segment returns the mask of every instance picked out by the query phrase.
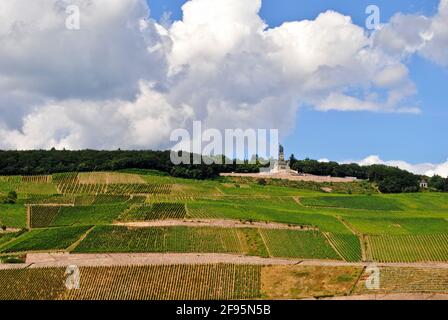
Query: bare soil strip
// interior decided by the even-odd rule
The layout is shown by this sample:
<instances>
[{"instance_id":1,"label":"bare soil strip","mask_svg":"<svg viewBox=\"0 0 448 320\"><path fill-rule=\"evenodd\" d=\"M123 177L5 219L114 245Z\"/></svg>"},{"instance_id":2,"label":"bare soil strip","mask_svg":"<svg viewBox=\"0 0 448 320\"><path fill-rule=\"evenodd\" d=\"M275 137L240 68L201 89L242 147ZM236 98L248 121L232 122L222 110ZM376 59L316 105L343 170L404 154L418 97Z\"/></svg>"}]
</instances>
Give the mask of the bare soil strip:
<instances>
[{"instance_id":1,"label":"bare soil strip","mask_svg":"<svg viewBox=\"0 0 448 320\"><path fill-rule=\"evenodd\" d=\"M27 265L33 268L46 267L52 267L73 265L80 266L118 266L141 265L157 265L190 264L214 264L223 263L238 264L261 265L288 265L300 263L300 260L295 260L276 258L266 258L227 254L198 254L194 253L178 254L143 253L141 254L85 254L50 253L46 254L28 254L24 265Z\"/></svg>"},{"instance_id":2,"label":"bare soil strip","mask_svg":"<svg viewBox=\"0 0 448 320\"><path fill-rule=\"evenodd\" d=\"M13 233L21 231L21 229L15 228L7 228L4 230L0 229L0 235L4 234Z\"/></svg>"},{"instance_id":3,"label":"bare soil strip","mask_svg":"<svg viewBox=\"0 0 448 320\"><path fill-rule=\"evenodd\" d=\"M240 264L265 265L295 265L332 267L347 266L355 266L362 267L374 265L378 267L394 267L433 268L448 269L448 263L381 263L371 264L364 262L350 262L326 260L309 260L278 258L265 258L250 256L227 254L170 253L166 254L156 253L142 253L128 254L124 253L104 254L80 254L58 253L28 253L25 264L0 264L0 269L53 267L73 265L82 266L102 266L159 265L186 264L215 264L219 263Z\"/></svg>"},{"instance_id":4,"label":"bare soil strip","mask_svg":"<svg viewBox=\"0 0 448 320\"><path fill-rule=\"evenodd\" d=\"M341 296L326 298L321 299L323 300L448 300L448 294L441 294L419 293L386 293L382 294L371 294L361 295L345 296Z\"/></svg>"},{"instance_id":5,"label":"bare soil strip","mask_svg":"<svg viewBox=\"0 0 448 320\"><path fill-rule=\"evenodd\" d=\"M246 177L262 179L281 179L295 181L300 181L323 182L349 182L360 181L355 178L342 178L326 176L318 176L306 174L304 175L285 173L262 174L258 173L221 173L220 176L231 177Z\"/></svg>"},{"instance_id":6,"label":"bare soil strip","mask_svg":"<svg viewBox=\"0 0 448 320\"><path fill-rule=\"evenodd\" d=\"M212 219L185 219L183 220L160 220L136 222L115 222L114 225L139 228L148 227L169 227L176 226L199 227L211 227L234 228L246 228L269 229L279 229L302 230L302 231L309 230L318 230L308 226L302 226L268 222L264 222L229 220L224 219L220 220Z\"/></svg>"}]
</instances>

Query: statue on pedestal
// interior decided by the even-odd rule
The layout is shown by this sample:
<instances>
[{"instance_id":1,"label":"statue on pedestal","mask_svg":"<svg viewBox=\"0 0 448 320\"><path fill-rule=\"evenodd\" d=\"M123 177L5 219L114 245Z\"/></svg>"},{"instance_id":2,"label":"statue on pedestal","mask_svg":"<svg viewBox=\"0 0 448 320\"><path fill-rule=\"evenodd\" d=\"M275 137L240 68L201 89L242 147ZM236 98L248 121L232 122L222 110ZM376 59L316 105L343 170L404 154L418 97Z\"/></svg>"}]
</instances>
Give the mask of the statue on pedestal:
<instances>
[{"instance_id":1,"label":"statue on pedestal","mask_svg":"<svg viewBox=\"0 0 448 320\"><path fill-rule=\"evenodd\" d=\"M286 161L285 158L284 152L284 148L281 144L279 147L279 151L278 160L272 161L271 160L271 165L269 169L267 170L262 170L261 174L279 174L277 173L284 174L291 174L292 172L289 165L289 161Z\"/></svg>"}]
</instances>

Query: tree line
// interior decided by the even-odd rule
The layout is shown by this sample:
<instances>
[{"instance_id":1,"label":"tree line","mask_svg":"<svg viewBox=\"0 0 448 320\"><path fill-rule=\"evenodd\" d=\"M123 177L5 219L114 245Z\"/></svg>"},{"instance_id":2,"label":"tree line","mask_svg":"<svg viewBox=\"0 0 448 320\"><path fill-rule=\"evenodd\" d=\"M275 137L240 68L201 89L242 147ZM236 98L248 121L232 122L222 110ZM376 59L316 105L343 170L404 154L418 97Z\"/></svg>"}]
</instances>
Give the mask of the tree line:
<instances>
[{"instance_id":1,"label":"tree line","mask_svg":"<svg viewBox=\"0 0 448 320\"><path fill-rule=\"evenodd\" d=\"M290 165L293 170L304 173L322 176L343 177L354 177L360 179L367 180L378 185L379 190L384 193L391 193L414 192L420 191L420 182L425 179L428 183L428 187L440 191L448 191L448 180L439 176L435 176L429 179L426 177L420 176L398 168L384 165L379 165L361 166L355 163L349 164L340 164L336 162L321 162L309 159L302 160L298 160L292 155L290 159Z\"/></svg>"},{"instance_id":2,"label":"tree line","mask_svg":"<svg viewBox=\"0 0 448 320\"><path fill-rule=\"evenodd\" d=\"M103 151L89 150L73 151L52 149L48 151L41 150L27 151L0 151L0 175L35 175L68 172L112 171L130 169L157 170L175 177L195 179L212 179L218 177L220 173L236 172L241 173L258 173L263 165L257 161L254 165L247 161L238 164L235 160L228 164L215 164L209 165L204 163L185 165L174 165L170 158L170 151ZM345 177L354 177L376 183L380 191L386 193L415 192L420 190L420 182L422 177L398 168L381 165L361 166L357 164L339 164L335 162L321 162L309 159L298 160L292 155L290 159L291 168L299 172L322 176ZM441 191L448 191L448 179L435 176L428 180L430 188ZM189 155L192 160L193 155Z\"/></svg>"},{"instance_id":3,"label":"tree line","mask_svg":"<svg viewBox=\"0 0 448 320\"><path fill-rule=\"evenodd\" d=\"M189 178L194 179L212 179L218 177L221 172L259 172L259 165L250 165L247 161L242 164L237 164L235 160L230 164L216 164L208 165L202 162L201 164L187 164L175 165L171 162L170 155L170 151L127 151L123 150L109 151L85 150L78 151L60 150L53 149L48 151L43 150L21 151L0 151L0 175L39 175L66 172L78 172L111 171L130 169L147 169L160 171L175 177ZM191 163L193 163L193 155L190 154Z\"/></svg>"}]
</instances>

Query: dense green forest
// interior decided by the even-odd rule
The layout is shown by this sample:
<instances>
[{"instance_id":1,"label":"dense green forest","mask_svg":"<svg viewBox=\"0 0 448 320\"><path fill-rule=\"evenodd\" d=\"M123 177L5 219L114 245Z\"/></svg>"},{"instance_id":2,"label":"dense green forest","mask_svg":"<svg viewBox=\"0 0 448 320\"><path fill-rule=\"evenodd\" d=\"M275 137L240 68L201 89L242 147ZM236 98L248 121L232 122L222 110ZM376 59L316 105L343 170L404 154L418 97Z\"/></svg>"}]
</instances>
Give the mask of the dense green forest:
<instances>
[{"instance_id":1,"label":"dense green forest","mask_svg":"<svg viewBox=\"0 0 448 320\"><path fill-rule=\"evenodd\" d=\"M439 176L435 176L430 178L419 176L398 168L382 165L361 166L355 163L349 164L339 164L336 162L321 162L314 160L307 159L303 160L296 160L293 154L290 159L290 164L292 169L304 173L322 176L343 177L354 177L372 182L377 184L380 191L384 193L416 192L420 190L420 183L422 179L428 180L429 188L439 191L448 191L448 180Z\"/></svg>"},{"instance_id":2,"label":"dense green forest","mask_svg":"<svg viewBox=\"0 0 448 320\"><path fill-rule=\"evenodd\" d=\"M93 150L71 151L65 150L59 151L54 149L49 151L40 150L30 151L0 151L0 175L28 175L49 174L63 172L111 171L127 169L146 169L157 170L176 177L199 179L212 179L218 177L221 172L234 172L247 173L258 172L262 164L236 164L236 160L231 164L224 164L174 165L170 159L170 151L97 151ZM361 166L357 164L339 164L335 162L321 162L309 159L298 160L292 155L290 159L290 164L293 169L303 173L325 176L344 177L354 177L372 182L377 184L381 192L387 193L416 192L420 190L420 182L422 177L400 169L383 165ZM440 191L448 191L448 179L436 176L428 180L430 188Z\"/></svg>"},{"instance_id":3,"label":"dense green forest","mask_svg":"<svg viewBox=\"0 0 448 320\"><path fill-rule=\"evenodd\" d=\"M161 171L176 177L190 178L195 179L206 179L218 177L220 172L259 172L259 166L246 164L237 165L235 161L231 164L227 165L219 165L215 164L209 165L204 164L194 165L175 165L171 162L170 155L170 151L99 151L93 150L71 151L65 150L59 151L53 149L49 151L40 150L28 151L0 151L0 175L30 175L49 174L65 172L113 171L133 168L134 169L148 169ZM191 160L194 156L190 155Z\"/></svg>"}]
</instances>

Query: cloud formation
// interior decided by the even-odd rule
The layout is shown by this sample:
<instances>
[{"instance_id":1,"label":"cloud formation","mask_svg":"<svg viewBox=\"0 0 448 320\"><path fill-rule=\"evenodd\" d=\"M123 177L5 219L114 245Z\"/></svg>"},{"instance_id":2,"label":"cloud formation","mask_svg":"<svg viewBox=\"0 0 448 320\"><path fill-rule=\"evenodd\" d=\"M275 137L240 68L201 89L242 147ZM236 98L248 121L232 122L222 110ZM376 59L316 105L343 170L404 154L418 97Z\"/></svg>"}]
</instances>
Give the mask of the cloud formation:
<instances>
[{"instance_id":1,"label":"cloud formation","mask_svg":"<svg viewBox=\"0 0 448 320\"><path fill-rule=\"evenodd\" d=\"M420 113L420 107L409 103L416 90L404 61L406 55L418 53L445 66L447 38L445 25L448 0L441 0L439 14L433 18L397 15L377 33L371 35L351 21L350 17L331 11L322 13L314 20L288 22L270 29L260 17L261 0L190 0L183 7L183 20L160 24L150 18L150 10L144 0L3 0L0 4L0 119L0 148L8 149L63 148L163 148L169 146L168 136L174 128L189 128L193 120L203 120L204 127L223 128L283 128L282 136L292 132L298 107L304 104L313 106L318 110L393 112ZM73 31L65 29L66 7L70 4L78 4L81 14L81 30ZM404 28L406 21L412 22L412 31Z\"/></svg>"},{"instance_id":2,"label":"cloud formation","mask_svg":"<svg viewBox=\"0 0 448 320\"><path fill-rule=\"evenodd\" d=\"M411 164L404 161L398 160L386 161L382 160L378 155L372 155L362 160L354 162L363 165L370 165L379 164L386 165L399 168L416 174L430 176L438 175L447 178L448 176L448 159L446 162L438 164L427 163L417 164ZM350 163L354 161L347 161L344 163Z\"/></svg>"},{"instance_id":3,"label":"cloud formation","mask_svg":"<svg viewBox=\"0 0 448 320\"><path fill-rule=\"evenodd\" d=\"M412 14L406 15L399 13L392 17L389 23L383 26L374 36L374 42L376 46L388 54L404 57L414 54L418 54L442 66L447 67L448 63L448 0L440 0L437 14L432 17Z\"/></svg>"}]
</instances>

